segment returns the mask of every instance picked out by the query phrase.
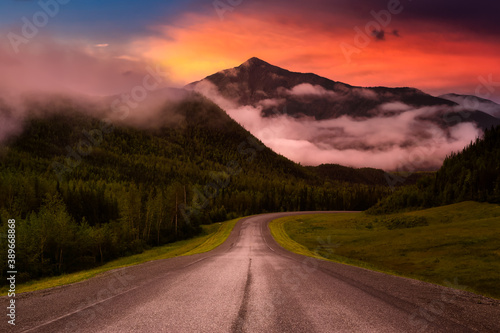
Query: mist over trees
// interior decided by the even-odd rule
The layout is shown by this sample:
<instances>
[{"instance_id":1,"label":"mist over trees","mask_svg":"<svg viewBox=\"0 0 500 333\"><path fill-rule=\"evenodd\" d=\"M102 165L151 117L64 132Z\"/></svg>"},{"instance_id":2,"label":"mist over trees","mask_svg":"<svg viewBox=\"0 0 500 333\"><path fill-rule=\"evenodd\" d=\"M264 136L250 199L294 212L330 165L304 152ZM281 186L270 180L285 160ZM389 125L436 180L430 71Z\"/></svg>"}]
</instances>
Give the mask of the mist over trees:
<instances>
[{"instance_id":1,"label":"mist over trees","mask_svg":"<svg viewBox=\"0 0 500 333\"><path fill-rule=\"evenodd\" d=\"M16 219L16 253L21 281L72 272L97 266L121 256L139 253L148 248L192 237L202 232L201 225L223 221L241 216L269 212L319 210L364 210L376 214L448 204L466 200L500 202L500 128L486 130L484 137L471 144L460 153L449 156L436 174L412 176L408 185L399 187L392 195L384 171L375 169L354 169L336 165L323 165L316 167L303 167L273 152L235 122L217 106L198 94L174 103L170 103L154 126L146 127L132 123L104 124L98 116L91 116L71 104L61 103L58 112L40 113L27 119L21 134L2 143L0 153L0 233L6 234L8 219ZM2 260L1 275L5 275L6 263ZM2 237L2 248L7 245Z\"/></svg>"},{"instance_id":2,"label":"mist over trees","mask_svg":"<svg viewBox=\"0 0 500 333\"><path fill-rule=\"evenodd\" d=\"M20 281L60 274L93 267L122 256L141 252L145 249L194 236L201 232L200 224L208 224L251 214L280 211L315 210L365 210L390 193L388 186L342 181L320 176L312 169L302 167L271 151L225 114L220 108L200 97L180 101L171 111L182 120L174 125L155 124L154 128L138 128L129 124L116 125L100 133L94 130L104 128L101 120L65 106L62 112L27 119L21 135L2 144L0 171L0 210L1 232L6 233L7 219L16 219L17 257ZM2 260L2 275L7 268Z\"/></svg>"},{"instance_id":3,"label":"mist over trees","mask_svg":"<svg viewBox=\"0 0 500 333\"><path fill-rule=\"evenodd\" d=\"M453 153L445 159L442 167L434 174L421 178L416 185L402 187L367 211L374 214L390 213L403 210L435 207L469 200L483 202L500 203L500 126L485 130L483 137L472 142L459 153Z\"/></svg>"}]
</instances>

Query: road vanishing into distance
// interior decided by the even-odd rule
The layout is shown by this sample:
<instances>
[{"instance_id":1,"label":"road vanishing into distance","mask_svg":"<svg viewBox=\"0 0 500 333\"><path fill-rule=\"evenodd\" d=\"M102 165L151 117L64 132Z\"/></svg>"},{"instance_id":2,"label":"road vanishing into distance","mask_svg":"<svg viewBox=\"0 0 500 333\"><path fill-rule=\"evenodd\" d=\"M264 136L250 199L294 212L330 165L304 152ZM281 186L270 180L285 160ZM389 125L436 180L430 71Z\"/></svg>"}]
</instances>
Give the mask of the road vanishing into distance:
<instances>
[{"instance_id":1,"label":"road vanishing into distance","mask_svg":"<svg viewBox=\"0 0 500 333\"><path fill-rule=\"evenodd\" d=\"M270 220L293 213L279 213L248 217L239 222L225 243L208 253L155 261L106 273L87 281L47 290L17 295L16 327L8 331L25 332L176 332L182 333L195 332L329 332L500 332L500 307L498 301L449 288L293 254L280 247L273 239L267 226ZM450 284L457 283L450 276Z\"/></svg>"}]
</instances>

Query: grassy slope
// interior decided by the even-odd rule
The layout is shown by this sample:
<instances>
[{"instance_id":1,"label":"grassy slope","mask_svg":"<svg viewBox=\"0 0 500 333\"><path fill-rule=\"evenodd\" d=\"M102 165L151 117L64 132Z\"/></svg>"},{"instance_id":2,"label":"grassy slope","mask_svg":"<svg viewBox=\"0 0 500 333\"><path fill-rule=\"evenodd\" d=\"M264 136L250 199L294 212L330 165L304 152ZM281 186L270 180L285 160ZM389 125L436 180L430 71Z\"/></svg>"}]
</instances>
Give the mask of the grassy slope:
<instances>
[{"instance_id":1,"label":"grassy slope","mask_svg":"<svg viewBox=\"0 0 500 333\"><path fill-rule=\"evenodd\" d=\"M20 293L55 287L85 280L107 271L123 267L135 265L149 261L208 252L214 249L223 243L227 238L233 229L235 225L240 219L239 218L226 222L203 226L203 235L188 240L180 241L151 249L139 254L127 257L120 258L95 269L88 270L65 275L47 278L40 280L31 282L17 286L16 293ZM8 287L4 287L0 292L0 296L7 294Z\"/></svg>"},{"instance_id":2,"label":"grassy slope","mask_svg":"<svg viewBox=\"0 0 500 333\"><path fill-rule=\"evenodd\" d=\"M276 220L271 223L271 231L278 242L287 249L302 254L363 267L398 275L410 277L438 284L444 284L457 278L459 284L471 291L500 299L500 205L472 202L465 202L457 204L419 211L381 216L371 216L364 213L347 214L324 214L287 217ZM385 223L391 218L413 217L420 216L427 219L428 226L388 230Z\"/></svg>"}]
</instances>

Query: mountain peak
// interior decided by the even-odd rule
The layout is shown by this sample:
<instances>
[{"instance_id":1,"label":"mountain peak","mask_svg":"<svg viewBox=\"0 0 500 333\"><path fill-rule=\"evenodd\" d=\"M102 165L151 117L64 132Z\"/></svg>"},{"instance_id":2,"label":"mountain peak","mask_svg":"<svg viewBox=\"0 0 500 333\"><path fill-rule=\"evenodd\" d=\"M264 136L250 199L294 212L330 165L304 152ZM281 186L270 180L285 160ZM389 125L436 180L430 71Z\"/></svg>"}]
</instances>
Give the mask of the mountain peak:
<instances>
[{"instance_id":1,"label":"mountain peak","mask_svg":"<svg viewBox=\"0 0 500 333\"><path fill-rule=\"evenodd\" d=\"M456 106L455 102L450 101L428 95L414 88L358 87L335 81L310 73L293 72L266 62L256 57L252 57L237 67L223 70L209 76L202 80L215 86L217 92L226 99L242 106L250 105L256 108L262 108L262 115L273 115L278 110L284 110L289 116L304 117L313 117L317 120L335 119L344 115L356 118L371 117L377 112L387 112L378 110L388 103L399 102L412 107L435 106ZM201 82L194 82L187 86L188 89L203 91L206 87L202 86L196 88Z\"/></svg>"},{"instance_id":2,"label":"mountain peak","mask_svg":"<svg viewBox=\"0 0 500 333\"><path fill-rule=\"evenodd\" d=\"M269 66L270 64L256 57L253 57L249 59L240 66L244 66L247 67L254 66L258 66L265 65Z\"/></svg>"}]
</instances>

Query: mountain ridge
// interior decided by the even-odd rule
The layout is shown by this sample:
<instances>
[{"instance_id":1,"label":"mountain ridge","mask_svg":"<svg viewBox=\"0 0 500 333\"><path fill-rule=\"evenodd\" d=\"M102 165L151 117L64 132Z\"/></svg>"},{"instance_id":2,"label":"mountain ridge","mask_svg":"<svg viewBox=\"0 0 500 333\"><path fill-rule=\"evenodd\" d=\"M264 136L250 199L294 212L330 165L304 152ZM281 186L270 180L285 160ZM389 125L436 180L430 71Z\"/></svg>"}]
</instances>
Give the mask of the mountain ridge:
<instances>
[{"instance_id":1,"label":"mountain ridge","mask_svg":"<svg viewBox=\"0 0 500 333\"><path fill-rule=\"evenodd\" d=\"M343 115L355 118L364 118L384 114L386 106L400 103L415 108L432 107L452 111L460 105L456 102L445 98L432 96L416 88L408 87L396 87L392 88L380 86L367 87L355 86L342 82L329 79L313 73L294 72L271 64L257 57L253 57L236 67L222 70L185 86L189 90L195 90L203 93L202 86L207 83L214 85L220 95L224 98L241 106L248 105L262 109L262 115L266 117L284 114L294 117L311 117L317 120L335 119ZM461 122L474 122L482 129L500 124L500 120L480 110L468 110L475 116L471 118L482 120L477 122L462 117ZM442 125L443 121L436 115L434 122ZM401 109L396 112L405 112L404 108L400 105Z\"/></svg>"},{"instance_id":2,"label":"mountain ridge","mask_svg":"<svg viewBox=\"0 0 500 333\"><path fill-rule=\"evenodd\" d=\"M309 84L313 86L320 86L325 89L337 93L340 98L350 94L363 99L363 104L355 103L348 98L336 103L325 104L320 102L312 96L307 100L307 104L319 103L324 108L329 106L335 108L334 112L323 113L319 112L314 113L306 111L294 97L288 99L288 114L314 116L317 120L334 118L341 115L366 116L366 112L380 104L381 102L374 103L373 99L374 95L394 95L383 97L382 102L390 102L396 97L410 104L414 102L415 95L425 99L427 105L441 105L456 106L454 102L428 95L416 88L406 87L389 88L380 86L372 87L355 86L323 77L313 73L307 73L293 72L271 64L254 56L237 67L220 71L201 80L186 85L186 89L196 89L196 85L204 81L208 81L216 85L222 95L230 100L234 100L241 105L249 104L255 106L263 99L276 98L286 98L287 92L302 84ZM365 112L351 113L346 110L362 107ZM267 114L270 108L263 108L263 115ZM232 91L228 88L234 88L236 84L238 89ZM277 88L284 88L280 92L276 93ZM346 107L340 105L348 103Z\"/></svg>"},{"instance_id":3,"label":"mountain ridge","mask_svg":"<svg viewBox=\"0 0 500 333\"><path fill-rule=\"evenodd\" d=\"M466 108L470 108L479 110L497 118L500 118L500 104L485 98L478 97L474 95L468 95L452 93L441 95L439 97L452 101Z\"/></svg>"}]
</instances>

